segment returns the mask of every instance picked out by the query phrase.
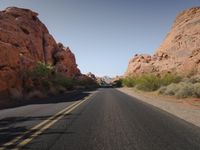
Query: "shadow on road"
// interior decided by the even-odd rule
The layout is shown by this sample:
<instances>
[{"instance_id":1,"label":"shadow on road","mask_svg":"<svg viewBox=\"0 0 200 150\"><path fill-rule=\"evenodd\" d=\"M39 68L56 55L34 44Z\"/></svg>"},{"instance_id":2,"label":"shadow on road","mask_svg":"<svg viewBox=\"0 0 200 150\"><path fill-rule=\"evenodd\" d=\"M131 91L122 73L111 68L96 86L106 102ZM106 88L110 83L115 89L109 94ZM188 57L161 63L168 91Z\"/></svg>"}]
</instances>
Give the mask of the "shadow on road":
<instances>
[{"instance_id":1,"label":"shadow on road","mask_svg":"<svg viewBox=\"0 0 200 150\"><path fill-rule=\"evenodd\" d=\"M13 139L13 137L15 137L19 135L20 135L28 130L25 126L26 125L22 126L15 126L18 124L22 124L29 121L41 121L46 119L51 116L40 116L38 117L11 117L5 118L1 120L0 121L0 145L2 145L2 144L7 142Z\"/></svg>"},{"instance_id":2,"label":"shadow on road","mask_svg":"<svg viewBox=\"0 0 200 150\"><path fill-rule=\"evenodd\" d=\"M30 122L41 122L52 116L46 115L43 116L25 116L27 117L20 116L6 117L1 119L0 122L0 146L11 140L15 137L16 137L29 130L31 128L26 125L30 124L28 125L33 124ZM3 107L4 106L0 106L0 110L2 110L8 108L14 108L14 109L21 106L25 106L35 104L53 104L67 102L71 102L75 101L82 100L86 97L90 95L93 90L89 90L91 91L76 91L65 93L60 94L55 96L50 96L47 98L37 99L33 99L28 101L22 100ZM68 117L72 114L68 114L66 116Z\"/></svg>"},{"instance_id":3,"label":"shadow on road","mask_svg":"<svg viewBox=\"0 0 200 150\"><path fill-rule=\"evenodd\" d=\"M58 95L49 95L48 98L36 98L29 100L8 100L7 103L5 99L5 104L0 104L0 110L6 109L9 108L13 108L17 107L22 106L33 104L46 104L53 103L70 102L80 100L87 96L91 94L91 91L95 91L96 89L88 91L74 91L66 93L62 93Z\"/></svg>"}]
</instances>

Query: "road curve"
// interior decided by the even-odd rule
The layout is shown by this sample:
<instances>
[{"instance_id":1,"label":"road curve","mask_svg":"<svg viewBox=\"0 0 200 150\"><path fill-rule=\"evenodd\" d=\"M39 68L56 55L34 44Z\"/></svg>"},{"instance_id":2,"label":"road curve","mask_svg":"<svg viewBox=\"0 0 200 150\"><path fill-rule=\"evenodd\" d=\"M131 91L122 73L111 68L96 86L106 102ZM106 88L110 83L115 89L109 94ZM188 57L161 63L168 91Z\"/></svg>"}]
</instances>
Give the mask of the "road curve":
<instances>
[{"instance_id":1,"label":"road curve","mask_svg":"<svg viewBox=\"0 0 200 150\"><path fill-rule=\"evenodd\" d=\"M200 128L199 128L176 117L155 107L138 100L114 89L99 89L97 93L83 103L77 108L65 116L48 129L35 138L29 143L20 149L41 150L200 150Z\"/></svg>"}]
</instances>

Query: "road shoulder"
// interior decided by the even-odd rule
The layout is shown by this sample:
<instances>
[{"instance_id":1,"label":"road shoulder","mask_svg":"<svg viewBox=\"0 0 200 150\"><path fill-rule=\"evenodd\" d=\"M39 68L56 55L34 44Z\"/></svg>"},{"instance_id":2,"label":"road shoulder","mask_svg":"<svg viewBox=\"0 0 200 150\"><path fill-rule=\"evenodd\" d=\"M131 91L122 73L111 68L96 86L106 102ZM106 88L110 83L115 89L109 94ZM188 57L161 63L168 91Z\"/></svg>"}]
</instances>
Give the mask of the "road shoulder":
<instances>
[{"instance_id":1,"label":"road shoulder","mask_svg":"<svg viewBox=\"0 0 200 150\"><path fill-rule=\"evenodd\" d=\"M142 92L135 91L134 89L130 88L117 88L118 91L122 92L131 96L137 98L137 99L152 105L159 108L176 116L199 127L200 127L200 107L194 106L195 105L190 105L187 103L185 103L181 100L165 97L160 96L156 96L152 94L149 94Z\"/></svg>"}]
</instances>

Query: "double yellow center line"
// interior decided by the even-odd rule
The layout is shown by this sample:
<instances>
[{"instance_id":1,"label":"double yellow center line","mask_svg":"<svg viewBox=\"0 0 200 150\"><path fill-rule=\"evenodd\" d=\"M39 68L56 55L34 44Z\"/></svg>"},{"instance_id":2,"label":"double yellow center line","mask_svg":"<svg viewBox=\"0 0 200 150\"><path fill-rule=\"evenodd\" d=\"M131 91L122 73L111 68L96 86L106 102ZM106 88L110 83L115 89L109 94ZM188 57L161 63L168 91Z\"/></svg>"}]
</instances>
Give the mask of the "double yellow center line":
<instances>
[{"instance_id":1,"label":"double yellow center line","mask_svg":"<svg viewBox=\"0 0 200 150\"><path fill-rule=\"evenodd\" d=\"M27 131L23 133L23 134L16 137L12 140L4 144L0 148L0 150L5 150L12 146L16 145L14 149L13 147L12 150L17 150L26 145L39 135L45 131L45 130L49 128L66 115L68 114L76 108L83 103L93 95L92 93L91 95L87 97L83 100L80 100L72 104L64 109L60 111L54 115L48 118L44 121L33 127ZM31 135L26 138L25 137L30 134ZM20 142L18 141L23 140Z\"/></svg>"}]
</instances>

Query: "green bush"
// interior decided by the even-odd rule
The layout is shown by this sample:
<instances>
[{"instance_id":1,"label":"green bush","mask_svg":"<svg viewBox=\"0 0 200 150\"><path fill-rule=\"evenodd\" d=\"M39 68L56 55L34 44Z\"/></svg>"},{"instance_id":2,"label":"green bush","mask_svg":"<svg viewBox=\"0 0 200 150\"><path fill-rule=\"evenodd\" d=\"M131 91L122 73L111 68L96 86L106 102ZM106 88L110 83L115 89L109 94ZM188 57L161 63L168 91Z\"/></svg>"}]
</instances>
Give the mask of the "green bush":
<instances>
[{"instance_id":1,"label":"green bush","mask_svg":"<svg viewBox=\"0 0 200 150\"><path fill-rule=\"evenodd\" d=\"M162 86L166 86L172 83L177 83L181 81L182 79L181 77L174 74L165 74L165 75L161 77L153 74L144 74L146 75L134 76L125 77L122 81L123 86L131 87L135 87L140 90L147 91L153 91L157 90Z\"/></svg>"},{"instance_id":2,"label":"green bush","mask_svg":"<svg viewBox=\"0 0 200 150\"><path fill-rule=\"evenodd\" d=\"M169 73L162 76L157 76L153 74L148 74L137 76L127 77L123 79L122 78L122 82L123 86L131 87L135 87L140 90L147 91L154 91L158 90L159 95L160 94L169 95L174 95L179 98L196 97L200 97L200 77L198 76L193 77L189 78L182 79L182 77L175 74L171 74Z\"/></svg>"},{"instance_id":3,"label":"green bush","mask_svg":"<svg viewBox=\"0 0 200 150\"><path fill-rule=\"evenodd\" d=\"M52 84L59 85L60 85L68 89L73 89L75 83L73 79L67 78L67 77L60 73L56 73L53 77L51 81L54 83Z\"/></svg>"},{"instance_id":4,"label":"green bush","mask_svg":"<svg viewBox=\"0 0 200 150\"><path fill-rule=\"evenodd\" d=\"M160 88L161 84L161 81L159 77L155 75L151 74L149 75L143 75L136 79L135 84L136 82L136 88L140 90L147 91L154 91Z\"/></svg>"},{"instance_id":5,"label":"green bush","mask_svg":"<svg viewBox=\"0 0 200 150\"><path fill-rule=\"evenodd\" d=\"M122 79L122 85L128 87L134 87L136 84L136 77L132 77L134 76L130 77L126 77Z\"/></svg>"},{"instance_id":6,"label":"green bush","mask_svg":"<svg viewBox=\"0 0 200 150\"><path fill-rule=\"evenodd\" d=\"M74 80L69 78L68 78L60 73L58 73L54 72L54 68L50 65L48 65L44 63L38 62L32 69L27 72L28 76L27 78L33 81L33 84L34 86L46 91L50 89L51 86L55 86L59 87L60 86L64 87L68 89L72 89L74 85Z\"/></svg>"},{"instance_id":7,"label":"green bush","mask_svg":"<svg viewBox=\"0 0 200 150\"><path fill-rule=\"evenodd\" d=\"M33 69L29 71L29 77L34 78L48 78L48 76L50 76L52 72L53 68L51 65L48 65L44 63L40 62L38 62Z\"/></svg>"},{"instance_id":8,"label":"green bush","mask_svg":"<svg viewBox=\"0 0 200 150\"><path fill-rule=\"evenodd\" d=\"M178 83L183 79L179 76L174 74L167 73L169 74L165 74L161 79L161 84L164 86L166 86L172 83Z\"/></svg>"}]
</instances>

